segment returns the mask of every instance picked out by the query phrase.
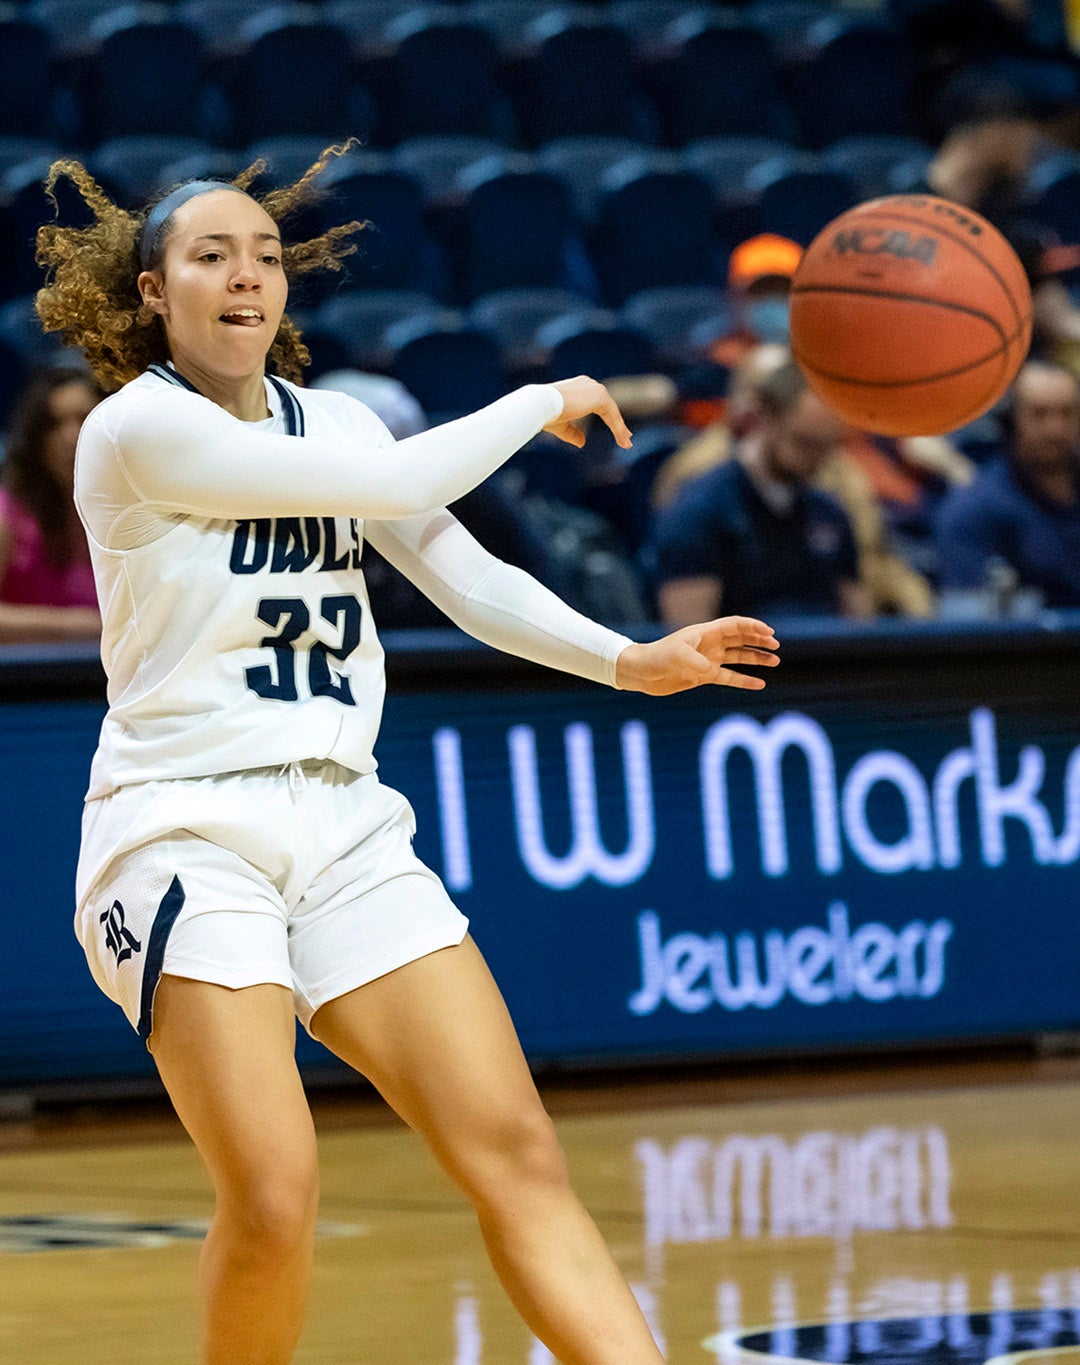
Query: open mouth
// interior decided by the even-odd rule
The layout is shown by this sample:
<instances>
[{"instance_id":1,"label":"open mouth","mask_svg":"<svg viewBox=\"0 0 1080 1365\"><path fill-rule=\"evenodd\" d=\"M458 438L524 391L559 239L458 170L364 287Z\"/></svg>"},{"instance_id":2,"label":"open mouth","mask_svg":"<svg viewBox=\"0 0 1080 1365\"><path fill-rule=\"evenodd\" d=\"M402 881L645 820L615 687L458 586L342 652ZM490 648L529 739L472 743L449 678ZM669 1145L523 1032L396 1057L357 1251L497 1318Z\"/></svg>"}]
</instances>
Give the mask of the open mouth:
<instances>
[{"instance_id":1,"label":"open mouth","mask_svg":"<svg viewBox=\"0 0 1080 1365\"><path fill-rule=\"evenodd\" d=\"M230 325L251 327L260 325L264 320L261 311L255 308L244 307L221 314L219 320Z\"/></svg>"}]
</instances>

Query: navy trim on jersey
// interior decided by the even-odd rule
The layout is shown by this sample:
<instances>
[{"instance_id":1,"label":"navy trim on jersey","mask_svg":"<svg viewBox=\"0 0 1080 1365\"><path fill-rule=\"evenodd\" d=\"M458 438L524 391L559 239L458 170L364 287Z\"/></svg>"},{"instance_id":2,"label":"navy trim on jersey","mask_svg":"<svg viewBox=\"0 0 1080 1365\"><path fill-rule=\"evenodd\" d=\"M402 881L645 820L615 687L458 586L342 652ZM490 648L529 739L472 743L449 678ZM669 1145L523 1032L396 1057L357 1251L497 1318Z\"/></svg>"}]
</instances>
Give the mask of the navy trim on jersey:
<instances>
[{"instance_id":1,"label":"navy trim on jersey","mask_svg":"<svg viewBox=\"0 0 1080 1365\"><path fill-rule=\"evenodd\" d=\"M267 376L271 385L275 388L281 401L287 429L287 434L301 437L305 436L305 419L302 407L296 397L290 389L274 376Z\"/></svg>"},{"instance_id":2,"label":"navy trim on jersey","mask_svg":"<svg viewBox=\"0 0 1080 1365\"><path fill-rule=\"evenodd\" d=\"M288 435L304 437L306 431L305 416L301 405L290 389L274 376L266 376L278 394ZM162 364L153 363L148 366L148 372L176 386L183 387L191 392L199 394L199 390L188 380L176 371Z\"/></svg>"},{"instance_id":3,"label":"navy trim on jersey","mask_svg":"<svg viewBox=\"0 0 1080 1365\"><path fill-rule=\"evenodd\" d=\"M178 877L175 875L158 908L150 932L143 972L140 1006L140 1015L137 1031L142 1038L148 1039L152 1030L152 1011L154 994L162 972L163 961L168 938L177 917L185 902L186 896Z\"/></svg>"}]
</instances>

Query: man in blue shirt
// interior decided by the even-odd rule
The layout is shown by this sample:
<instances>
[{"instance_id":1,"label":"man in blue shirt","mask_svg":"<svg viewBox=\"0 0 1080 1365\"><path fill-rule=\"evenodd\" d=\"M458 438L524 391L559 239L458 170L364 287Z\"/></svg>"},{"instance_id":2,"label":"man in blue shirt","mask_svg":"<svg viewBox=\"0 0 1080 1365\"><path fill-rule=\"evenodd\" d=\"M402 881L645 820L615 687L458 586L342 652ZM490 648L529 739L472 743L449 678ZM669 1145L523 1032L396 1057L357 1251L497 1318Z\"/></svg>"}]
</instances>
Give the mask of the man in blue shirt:
<instances>
[{"instance_id":1,"label":"man in blue shirt","mask_svg":"<svg viewBox=\"0 0 1080 1365\"><path fill-rule=\"evenodd\" d=\"M1003 454L983 466L970 486L952 491L940 508L937 525L941 589L977 588L987 582L990 561L1003 561L1015 571L1021 587L1038 590L1048 607L1080 606L1080 382L1070 370L1049 361L1030 361L1021 369L1013 388L1011 433Z\"/></svg>"},{"instance_id":2,"label":"man in blue shirt","mask_svg":"<svg viewBox=\"0 0 1080 1365\"><path fill-rule=\"evenodd\" d=\"M761 415L753 432L736 446L733 458L684 485L677 499L658 516L653 546L658 580L658 604L662 622L673 626L726 613L759 615L810 614L868 616L873 613L867 591L858 581L857 549L847 513L830 495L809 486L827 459L836 451L843 437L843 424L808 387L798 367L790 361L763 378L756 390Z\"/></svg>"}]
</instances>

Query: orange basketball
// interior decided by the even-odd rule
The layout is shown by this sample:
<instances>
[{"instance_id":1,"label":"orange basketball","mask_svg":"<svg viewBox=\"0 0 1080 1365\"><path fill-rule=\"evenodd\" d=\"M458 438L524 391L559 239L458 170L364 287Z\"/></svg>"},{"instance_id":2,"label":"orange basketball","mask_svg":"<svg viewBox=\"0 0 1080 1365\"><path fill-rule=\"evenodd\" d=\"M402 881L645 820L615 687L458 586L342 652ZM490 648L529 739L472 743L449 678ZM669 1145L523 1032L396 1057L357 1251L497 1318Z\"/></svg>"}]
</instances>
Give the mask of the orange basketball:
<instances>
[{"instance_id":1,"label":"orange basketball","mask_svg":"<svg viewBox=\"0 0 1080 1365\"><path fill-rule=\"evenodd\" d=\"M908 194L871 200L843 213L818 234L804 255L792 280L790 331L793 352L810 385L832 409L858 427L893 436L942 434L964 425L990 408L1008 388L1028 351L1031 335L1031 297L1027 278L1017 256L1003 236L985 219L956 203L926 195Z\"/></svg>"}]
</instances>

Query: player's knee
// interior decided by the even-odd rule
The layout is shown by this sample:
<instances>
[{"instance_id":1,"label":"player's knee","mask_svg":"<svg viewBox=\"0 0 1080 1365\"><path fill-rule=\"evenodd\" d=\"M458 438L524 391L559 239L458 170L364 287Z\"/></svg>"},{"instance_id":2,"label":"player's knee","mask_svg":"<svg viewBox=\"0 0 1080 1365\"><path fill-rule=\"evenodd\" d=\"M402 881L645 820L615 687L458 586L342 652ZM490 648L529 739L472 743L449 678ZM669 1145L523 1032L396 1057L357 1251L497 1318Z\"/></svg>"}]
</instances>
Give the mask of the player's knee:
<instances>
[{"instance_id":1,"label":"player's knee","mask_svg":"<svg viewBox=\"0 0 1080 1365\"><path fill-rule=\"evenodd\" d=\"M538 1106L532 1113L496 1116L487 1123L484 1133L471 1143L462 1174L467 1193L478 1203L498 1203L502 1198L519 1193L523 1187L551 1190L565 1186L568 1180L565 1156L549 1116Z\"/></svg>"},{"instance_id":2,"label":"player's knee","mask_svg":"<svg viewBox=\"0 0 1080 1365\"><path fill-rule=\"evenodd\" d=\"M313 1234L318 1204L318 1173L306 1170L298 1170L291 1173L278 1172L265 1178L248 1181L219 1204L219 1217L226 1226L233 1244L253 1259L287 1258L303 1247Z\"/></svg>"}]
</instances>

